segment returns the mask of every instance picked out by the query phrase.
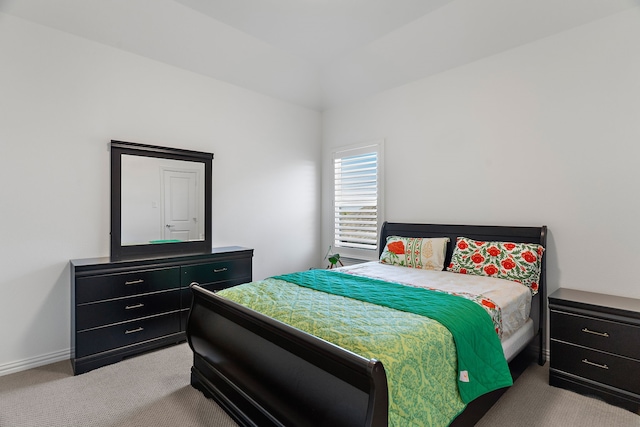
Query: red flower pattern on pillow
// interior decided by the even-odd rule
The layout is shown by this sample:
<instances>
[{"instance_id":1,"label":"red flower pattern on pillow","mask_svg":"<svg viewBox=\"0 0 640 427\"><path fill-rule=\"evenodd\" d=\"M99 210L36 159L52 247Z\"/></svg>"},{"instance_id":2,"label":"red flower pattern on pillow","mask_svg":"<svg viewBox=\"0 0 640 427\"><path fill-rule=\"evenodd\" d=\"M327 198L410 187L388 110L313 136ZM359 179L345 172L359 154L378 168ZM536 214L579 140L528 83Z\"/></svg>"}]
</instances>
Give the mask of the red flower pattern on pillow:
<instances>
[{"instance_id":1,"label":"red flower pattern on pillow","mask_svg":"<svg viewBox=\"0 0 640 427\"><path fill-rule=\"evenodd\" d=\"M538 292L542 258L544 247L537 244L506 242L492 242L478 241L458 236L450 264L446 270L459 273L495 277L522 283L529 288L534 295Z\"/></svg>"},{"instance_id":2,"label":"red flower pattern on pillow","mask_svg":"<svg viewBox=\"0 0 640 427\"><path fill-rule=\"evenodd\" d=\"M471 257L471 259L474 263L479 264L483 263L485 260L485 259L482 255L478 253L474 253Z\"/></svg>"},{"instance_id":3,"label":"red flower pattern on pillow","mask_svg":"<svg viewBox=\"0 0 640 427\"><path fill-rule=\"evenodd\" d=\"M405 250L404 245L402 241L394 241L396 242L391 242L387 247L390 251L398 255L404 254Z\"/></svg>"},{"instance_id":4,"label":"red flower pattern on pillow","mask_svg":"<svg viewBox=\"0 0 640 427\"><path fill-rule=\"evenodd\" d=\"M491 264L486 266L483 269L487 276L492 276L498 273L499 269L494 265Z\"/></svg>"},{"instance_id":5,"label":"red flower pattern on pillow","mask_svg":"<svg viewBox=\"0 0 640 427\"><path fill-rule=\"evenodd\" d=\"M487 251L490 256L496 257L500 255L501 251L497 247L493 246L491 246Z\"/></svg>"},{"instance_id":6,"label":"red flower pattern on pillow","mask_svg":"<svg viewBox=\"0 0 640 427\"><path fill-rule=\"evenodd\" d=\"M529 251L524 251L526 252L522 253L522 257L525 261L529 263L533 263L537 261L537 257L533 253Z\"/></svg>"},{"instance_id":7,"label":"red flower pattern on pillow","mask_svg":"<svg viewBox=\"0 0 640 427\"><path fill-rule=\"evenodd\" d=\"M514 261L510 258L508 258L501 261L501 266L506 270L510 270L517 266L516 265Z\"/></svg>"}]
</instances>

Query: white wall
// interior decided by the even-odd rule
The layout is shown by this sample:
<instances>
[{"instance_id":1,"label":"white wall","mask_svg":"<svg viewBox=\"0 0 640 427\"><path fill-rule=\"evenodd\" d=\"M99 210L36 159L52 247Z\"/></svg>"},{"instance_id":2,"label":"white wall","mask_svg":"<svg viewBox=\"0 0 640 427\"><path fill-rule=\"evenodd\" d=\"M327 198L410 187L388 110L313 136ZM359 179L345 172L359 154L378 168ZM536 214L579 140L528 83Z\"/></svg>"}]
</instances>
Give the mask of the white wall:
<instances>
[{"instance_id":1,"label":"white wall","mask_svg":"<svg viewBox=\"0 0 640 427\"><path fill-rule=\"evenodd\" d=\"M385 195L387 220L397 221L538 226L549 226L547 276L550 291L564 287L640 298L640 289L635 268L640 262L640 128L640 7L616 15L380 94L350 105L329 110L323 116L323 247L328 246L332 228L330 151L334 147L379 138L385 138Z\"/></svg>"},{"instance_id":2,"label":"white wall","mask_svg":"<svg viewBox=\"0 0 640 427\"><path fill-rule=\"evenodd\" d=\"M0 248L0 374L69 357L70 309L69 259L105 256L109 255L109 155L106 144L112 139L213 152L213 242L215 246L237 245L254 248L254 279L314 266L319 260L320 114L221 82L11 17L0 13L0 209L3 226Z\"/></svg>"}]
</instances>

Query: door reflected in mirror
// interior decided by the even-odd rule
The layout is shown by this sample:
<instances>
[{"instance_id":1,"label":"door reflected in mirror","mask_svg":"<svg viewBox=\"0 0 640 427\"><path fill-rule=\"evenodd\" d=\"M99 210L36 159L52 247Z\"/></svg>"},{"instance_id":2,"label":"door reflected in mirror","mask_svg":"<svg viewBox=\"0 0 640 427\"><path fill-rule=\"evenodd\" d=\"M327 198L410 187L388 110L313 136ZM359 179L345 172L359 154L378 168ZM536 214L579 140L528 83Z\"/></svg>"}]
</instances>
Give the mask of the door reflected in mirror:
<instances>
[{"instance_id":1,"label":"door reflected in mirror","mask_svg":"<svg viewBox=\"0 0 640 427\"><path fill-rule=\"evenodd\" d=\"M121 161L121 246L200 241L205 240L205 187L204 183L205 173L204 163L122 154Z\"/></svg>"}]
</instances>

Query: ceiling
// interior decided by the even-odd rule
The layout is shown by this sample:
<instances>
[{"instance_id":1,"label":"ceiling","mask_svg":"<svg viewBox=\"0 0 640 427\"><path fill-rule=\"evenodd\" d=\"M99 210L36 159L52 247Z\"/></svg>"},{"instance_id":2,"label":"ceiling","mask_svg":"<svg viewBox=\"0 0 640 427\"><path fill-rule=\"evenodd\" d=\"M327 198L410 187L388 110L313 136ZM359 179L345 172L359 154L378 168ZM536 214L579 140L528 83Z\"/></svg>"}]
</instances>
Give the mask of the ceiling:
<instances>
[{"instance_id":1,"label":"ceiling","mask_svg":"<svg viewBox=\"0 0 640 427\"><path fill-rule=\"evenodd\" d=\"M262 0L0 0L0 11L24 19L239 86L309 108L321 110L357 100L400 85L448 70L640 5L640 0Z\"/></svg>"},{"instance_id":2,"label":"ceiling","mask_svg":"<svg viewBox=\"0 0 640 427\"><path fill-rule=\"evenodd\" d=\"M192 8L292 54L308 60L318 65L322 65L350 51L364 46L389 33L446 4L452 0L175 0L179 3Z\"/></svg>"}]
</instances>

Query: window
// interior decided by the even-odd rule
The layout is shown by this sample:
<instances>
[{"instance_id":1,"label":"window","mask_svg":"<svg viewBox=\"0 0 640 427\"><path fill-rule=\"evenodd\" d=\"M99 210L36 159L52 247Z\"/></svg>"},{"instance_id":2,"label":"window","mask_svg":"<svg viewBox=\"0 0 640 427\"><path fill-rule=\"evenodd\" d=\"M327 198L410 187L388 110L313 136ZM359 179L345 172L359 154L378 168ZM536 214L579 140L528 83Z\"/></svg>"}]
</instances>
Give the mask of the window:
<instances>
[{"instance_id":1,"label":"window","mask_svg":"<svg viewBox=\"0 0 640 427\"><path fill-rule=\"evenodd\" d=\"M382 197L382 141L365 145L344 148L333 153L334 177L334 244L335 250L345 256L362 259L375 259L378 255L379 231L383 220Z\"/></svg>"}]
</instances>

